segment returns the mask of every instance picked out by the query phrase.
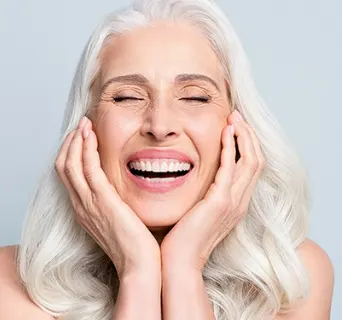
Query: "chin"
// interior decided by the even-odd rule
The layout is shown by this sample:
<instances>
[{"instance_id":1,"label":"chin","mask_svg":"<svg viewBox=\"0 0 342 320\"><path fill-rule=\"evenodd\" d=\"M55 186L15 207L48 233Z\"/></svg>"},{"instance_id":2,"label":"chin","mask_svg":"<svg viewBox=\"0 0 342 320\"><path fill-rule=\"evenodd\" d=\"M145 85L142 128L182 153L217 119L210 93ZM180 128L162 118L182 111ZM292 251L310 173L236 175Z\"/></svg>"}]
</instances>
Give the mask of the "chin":
<instances>
[{"instance_id":1,"label":"chin","mask_svg":"<svg viewBox=\"0 0 342 320\"><path fill-rule=\"evenodd\" d=\"M146 201L143 205L141 203L137 204L130 204L130 206L137 215L142 222L149 228L167 227L175 224L185 215L192 205L190 204L186 204L181 201L164 201L160 202L159 201Z\"/></svg>"}]
</instances>

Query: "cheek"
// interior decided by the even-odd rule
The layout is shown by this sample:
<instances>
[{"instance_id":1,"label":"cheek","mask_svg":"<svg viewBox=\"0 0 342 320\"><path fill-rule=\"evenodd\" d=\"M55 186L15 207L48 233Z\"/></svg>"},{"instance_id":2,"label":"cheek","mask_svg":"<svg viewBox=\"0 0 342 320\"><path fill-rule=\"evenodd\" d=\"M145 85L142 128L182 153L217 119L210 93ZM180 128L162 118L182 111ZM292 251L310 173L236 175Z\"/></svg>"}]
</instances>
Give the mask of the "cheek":
<instances>
[{"instance_id":1,"label":"cheek","mask_svg":"<svg viewBox=\"0 0 342 320\"><path fill-rule=\"evenodd\" d=\"M189 135L191 134L193 142L198 150L202 159L202 161L205 156L206 158L211 157L213 162L218 158L221 148L221 134L223 129L226 124L225 117L214 114L208 113L204 115L199 115L193 118L189 125Z\"/></svg>"},{"instance_id":2,"label":"cheek","mask_svg":"<svg viewBox=\"0 0 342 320\"><path fill-rule=\"evenodd\" d=\"M100 110L98 114L95 130L98 140L99 146L98 150L100 154L101 159L105 162L106 159L116 162L119 158L123 149L127 142L130 138L136 131L139 124L136 118L130 117L121 110L111 108L107 108L105 111Z\"/></svg>"}]
</instances>

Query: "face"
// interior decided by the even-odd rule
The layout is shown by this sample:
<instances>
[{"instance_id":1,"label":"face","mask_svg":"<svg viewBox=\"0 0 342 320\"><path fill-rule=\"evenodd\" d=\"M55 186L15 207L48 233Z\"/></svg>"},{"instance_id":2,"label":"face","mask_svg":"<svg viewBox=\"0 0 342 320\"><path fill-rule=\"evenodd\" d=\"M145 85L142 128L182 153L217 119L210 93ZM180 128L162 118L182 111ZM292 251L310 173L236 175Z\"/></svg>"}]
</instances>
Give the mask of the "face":
<instances>
[{"instance_id":1,"label":"face","mask_svg":"<svg viewBox=\"0 0 342 320\"><path fill-rule=\"evenodd\" d=\"M226 124L230 109L225 80L215 53L197 28L185 23L158 22L147 27L134 29L112 39L101 52L101 69L97 80L96 91L97 101L91 118L98 141L102 167L108 178L124 201L129 205L147 227L152 231L165 229L173 225L192 207L203 198L214 178L219 165L221 146L221 132Z\"/></svg>"}]
</instances>

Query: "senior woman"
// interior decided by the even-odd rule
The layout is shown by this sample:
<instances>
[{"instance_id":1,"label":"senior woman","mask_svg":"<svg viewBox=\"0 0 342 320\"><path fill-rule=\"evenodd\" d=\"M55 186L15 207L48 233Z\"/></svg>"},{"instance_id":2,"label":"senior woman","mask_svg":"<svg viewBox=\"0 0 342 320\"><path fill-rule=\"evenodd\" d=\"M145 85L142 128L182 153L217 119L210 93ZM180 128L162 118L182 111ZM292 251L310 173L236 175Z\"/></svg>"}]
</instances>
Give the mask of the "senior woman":
<instances>
[{"instance_id":1,"label":"senior woman","mask_svg":"<svg viewBox=\"0 0 342 320\"><path fill-rule=\"evenodd\" d=\"M295 320L329 320L333 281L333 269L326 253L307 236L308 191L305 171L277 122L267 110L253 85L244 52L228 20L216 5L206 0L148 0L135 2L133 7L108 16L92 35L84 51L75 76L63 124L61 142L51 163L41 180L25 221L21 244L1 249L0 318L10 320L21 319L32 320L55 319L66 320L153 319L238 320L282 319Z\"/></svg>"}]
</instances>

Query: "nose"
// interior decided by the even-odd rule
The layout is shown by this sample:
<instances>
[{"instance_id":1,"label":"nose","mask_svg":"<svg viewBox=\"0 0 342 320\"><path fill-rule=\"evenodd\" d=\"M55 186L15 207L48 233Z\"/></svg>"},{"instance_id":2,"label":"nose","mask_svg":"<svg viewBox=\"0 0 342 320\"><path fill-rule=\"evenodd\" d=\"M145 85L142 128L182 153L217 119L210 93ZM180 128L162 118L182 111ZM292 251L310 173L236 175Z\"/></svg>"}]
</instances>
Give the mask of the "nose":
<instances>
[{"instance_id":1,"label":"nose","mask_svg":"<svg viewBox=\"0 0 342 320\"><path fill-rule=\"evenodd\" d=\"M181 129L180 121L179 120L173 109L166 106L161 107L160 106L156 107L152 107L148 110L146 112L141 128L141 134L147 138L152 139L158 141L163 141L173 139L179 136Z\"/></svg>"}]
</instances>

